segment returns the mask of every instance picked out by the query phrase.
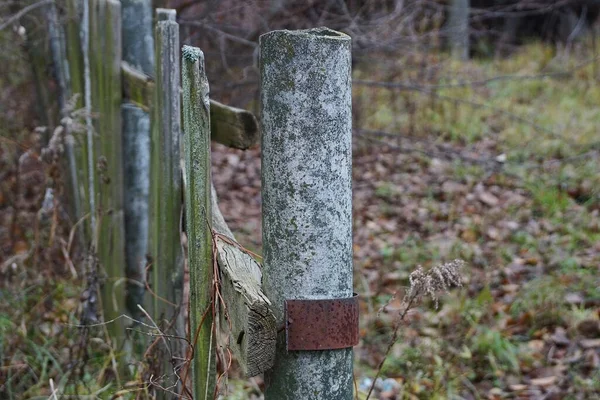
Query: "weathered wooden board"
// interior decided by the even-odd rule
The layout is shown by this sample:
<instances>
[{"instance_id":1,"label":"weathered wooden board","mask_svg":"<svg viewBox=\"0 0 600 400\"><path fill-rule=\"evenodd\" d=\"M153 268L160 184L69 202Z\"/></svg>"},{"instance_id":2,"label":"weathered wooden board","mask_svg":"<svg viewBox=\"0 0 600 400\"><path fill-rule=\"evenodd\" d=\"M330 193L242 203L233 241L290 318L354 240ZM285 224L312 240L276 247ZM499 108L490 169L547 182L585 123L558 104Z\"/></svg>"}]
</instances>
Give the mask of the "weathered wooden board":
<instances>
[{"instance_id":1,"label":"weathered wooden board","mask_svg":"<svg viewBox=\"0 0 600 400\"><path fill-rule=\"evenodd\" d=\"M257 261L238 245L226 224L218 206L216 192L212 186L212 218L213 230L216 234L217 258L221 275L221 290L226 309L221 311L221 326L230 337L229 346L247 377L257 376L274 365L277 328L274 314L271 308L271 303L262 290L262 275L261 268Z\"/></svg>"},{"instance_id":2,"label":"weathered wooden board","mask_svg":"<svg viewBox=\"0 0 600 400\"><path fill-rule=\"evenodd\" d=\"M212 140L230 147L245 150L259 143L259 134L258 123L254 115L249 111L234 107L229 106L210 99L211 137ZM123 90L123 97L142 108L147 110L152 108L153 90L154 84L153 80L146 75L138 71L127 63L123 63L122 68Z\"/></svg>"}]
</instances>

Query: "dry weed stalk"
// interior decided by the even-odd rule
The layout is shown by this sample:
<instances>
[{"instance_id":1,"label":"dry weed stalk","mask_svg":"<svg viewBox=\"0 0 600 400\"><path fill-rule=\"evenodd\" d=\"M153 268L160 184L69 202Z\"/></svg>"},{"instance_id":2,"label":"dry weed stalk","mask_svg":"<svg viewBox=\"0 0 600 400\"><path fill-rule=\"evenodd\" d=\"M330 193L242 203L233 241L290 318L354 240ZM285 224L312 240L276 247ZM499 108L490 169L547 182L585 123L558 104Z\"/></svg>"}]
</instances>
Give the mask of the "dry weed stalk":
<instances>
[{"instance_id":1,"label":"dry weed stalk","mask_svg":"<svg viewBox=\"0 0 600 400\"><path fill-rule=\"evenodd\" d=\"M367 395L366 400L370 398L372 392L379 377L384 364L398 338L399 329L405 317L415 302L420 300L427 295L434 301L437 310L439 303L439 297L438 296L440 292L448 292L451 287L462 287L462 278L459 272L466 263L462 260L457 259L453 261L436 266L430 270L426 271L420 266L410 274L409 279L410 286L404 298L403 302L404 308L399 314L394 326L393 333L383 357L378 366L376 374L372 382Z\"/></svg>"}]
</instances>

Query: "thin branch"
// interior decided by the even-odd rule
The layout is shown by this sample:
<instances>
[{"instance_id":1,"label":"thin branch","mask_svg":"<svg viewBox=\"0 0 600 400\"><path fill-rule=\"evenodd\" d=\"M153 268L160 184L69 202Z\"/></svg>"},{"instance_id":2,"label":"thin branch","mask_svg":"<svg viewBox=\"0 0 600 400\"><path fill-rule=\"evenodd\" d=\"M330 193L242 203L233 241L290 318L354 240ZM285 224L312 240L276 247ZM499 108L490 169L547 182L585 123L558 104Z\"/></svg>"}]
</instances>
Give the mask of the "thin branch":
<instances>
[{"instance_id":1,"label":"thin branch","mask_svg":"<svg viewBox=\"0 0 600 400\"><path fill-rule=\"evenodd\" d=\"M38 8L43 6L54 2L54 0L42 0L38 2L25 7L2 23L0 26L0 31L4 30L8 26L17 21L26 14L31 11Z\"/></svg>"}]
</instances>

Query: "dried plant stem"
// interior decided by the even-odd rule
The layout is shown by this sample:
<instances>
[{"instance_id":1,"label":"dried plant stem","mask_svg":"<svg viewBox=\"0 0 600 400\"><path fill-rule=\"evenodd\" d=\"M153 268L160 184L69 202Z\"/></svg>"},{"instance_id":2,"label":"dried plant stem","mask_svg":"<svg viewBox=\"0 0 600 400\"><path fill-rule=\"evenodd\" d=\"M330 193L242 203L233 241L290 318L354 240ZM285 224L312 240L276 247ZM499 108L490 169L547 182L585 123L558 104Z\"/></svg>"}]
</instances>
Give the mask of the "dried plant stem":
<instances>
[{"instance_id":1,"label":"dried plant stem","mask_svg":"<svg viewBox=\"0 0 600 400\"><path fill-rule=\"evenodd\" d=\"M417 290L409 299L405 308L399 317L394 327L393 333L383 357L378 366L376 374L370 387L367 395L366 400L369 399L375 386L376 382L380 375L383 366L398 338L398 334L400 326L411 307L418 296L419 292Z\"/></svg>"},{"instance_id":2,"label":"dried plant stem","mask_svg":"<svg viewBox=\"0 0 600 400\"><path fill-rule=\"evenodd\" d=\"M377 372L369 389L366 400L370 398L385 362L398 338L398 332L402 322L415 301L425 296L429 296L435 303L436 309L438 305L438 292L448 292L450 287L455 286L460 287L462 284L460 269L465 265L464 261L458 259L435 267L425 272L421 266L411 273L409 278L410 286L404 300L406 306L395 323L393 333L383 358L378 366Z\"/></svg>"},{"instance_id":3,"label":"dried plant stem","mask_svg":"<svg viewBox=\"0 0 600 400\"><path fill-rule=\"evenodd\" d=\"M199 334L205 320L208 314L208 311L212 309L212 302L206 309L202 315L200 322L197 328L196 328L193 340L190 346L190 355L191 356L187 357L188 361L185 368L184 372L182 376L182 389L184 393L193 398L192 390L188 389L186 383L190 366L195 354L195 346L198 340Z\"/></svg>"}]
</instances>

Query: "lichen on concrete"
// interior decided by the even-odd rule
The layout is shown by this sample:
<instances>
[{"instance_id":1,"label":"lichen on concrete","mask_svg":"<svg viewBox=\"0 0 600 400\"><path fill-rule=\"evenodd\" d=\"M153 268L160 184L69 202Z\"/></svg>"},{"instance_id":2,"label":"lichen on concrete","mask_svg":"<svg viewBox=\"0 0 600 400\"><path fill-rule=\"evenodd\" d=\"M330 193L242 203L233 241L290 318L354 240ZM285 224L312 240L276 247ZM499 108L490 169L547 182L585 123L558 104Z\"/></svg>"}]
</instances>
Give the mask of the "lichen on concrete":
<instances>
[{"instance_id":1,"label":"lichen on concrete","mask_svg":"<svg viewBox=\"0 0 600 400\"><path fill-rule=\"evenodd\" d=\"M300 31L274 31L260 37L261 103L262 119L264 286L279 321L283 321L283 305L285 299L347 298L352 296L352 218L351 195L351 73L350 37L324 27ZM315 352L287 352L281 334L275 368L267 377L269 385L265 396L275 399L352 399L352 349Z\"/></svg>"},{"instance_id":2,"label":"lichen on concrete","mask_svg":"<svg viewBox=\"0 0 600 400\"><path fill-rule=\"evenodd\" d=\"M150 118L147 112L132 104L127 103L122 105L123 131L123 145L124 175L125 189L124 194L126 269L126 275L130 280L127 284L127 304L128 310L135 319L143 316L136 304L143 304L144 288L137 283L146 281L145 272L148 236L148 209L150 156Z\"/></svg>"},{"instance_id":3,"label":"lichen on concrete","mask_svg":"<svg viewBox=\"0 0 600 400\"><path fill-rule=\"evenodd\" d=\"M152 27L153 14L152 2L148 0L121 0L122 8L123 56L123 60L143 72L149 76L154 76L154 43Z\"/></svg>"}]
</instances>

